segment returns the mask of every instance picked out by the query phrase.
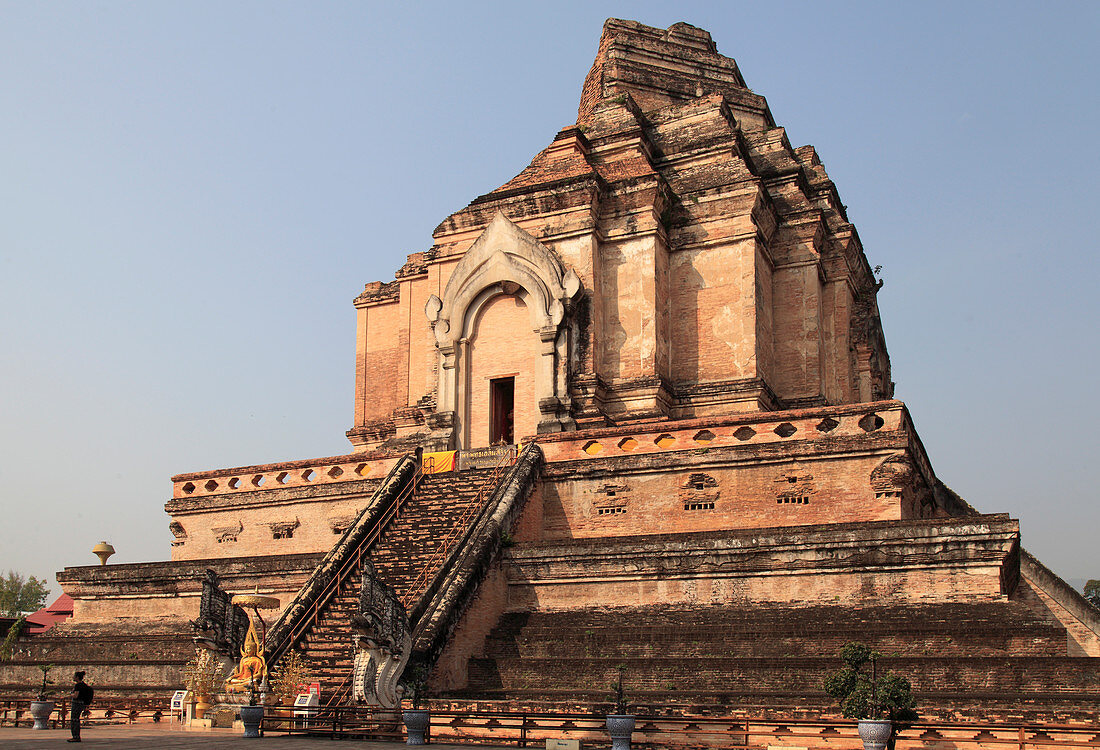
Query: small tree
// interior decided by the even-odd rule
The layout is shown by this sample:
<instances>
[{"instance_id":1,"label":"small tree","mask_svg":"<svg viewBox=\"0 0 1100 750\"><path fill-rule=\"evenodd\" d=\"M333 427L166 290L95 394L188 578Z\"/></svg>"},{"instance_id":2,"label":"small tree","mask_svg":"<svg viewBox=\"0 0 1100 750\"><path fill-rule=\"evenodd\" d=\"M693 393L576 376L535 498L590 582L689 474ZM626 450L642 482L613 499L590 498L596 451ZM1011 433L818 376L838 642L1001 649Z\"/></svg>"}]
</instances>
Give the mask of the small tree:
<instances>
[{"instance_id":1,"label":"small tree","mask_svg":"<svg viewBox=\"0 0 1100 750\"><path fill-rule=\"evenodd\" d=\"M271 691L277 700L286 705L291 705L298 692L299 686L312 682L313 678L308 662L299 651L289 651L272 670L269 682Z\"/></svg>"},{"instance_id":2,"label":"small tree","mask_svg":"<svg viewBox=\"0 0 1100 750\"><path fill-rule=\"evenodd\" d=\"M36 611L44 606L49 592L49 586L46 580L33 577L26 577L22 574L9 570L6 577L0 577L0 615L11 617L18 617L20 613Z\"/></svg>"},{"instance_id":3,"label":"small tree","mask_svg":"<svg viewBox=\"0 0 1100 750\"><path fill-rule=\"evenodd\" d=\"M224 683L221 665L213 652L207 649L196 648L195 656L186 664L183 671L185 688L197 696L209 697L221 692Z\"/></svg>"},{"instance_id":4,"label":"small tree","mask_svg":"<svg viewBox=\"0 0 1100 750\"><path fill-rule=\"evenodd\" d=\"M3 642L0 646L0 661L11 660L14 650L15 644L24 627L26 618L21 615L12 623Z\"/></svg>"},{"instance_id":5,"label":"small tree","mask_svg":"<svg viewBox=\"0 0 1100 750\"><path fill-rule=\"evenodd\" d=\"M895 723L895 733L899 723L917 720L915 700L908 680L890 671L881 678L877 676L876 662L882 655L863 644L852 642L844 646L840 654L846 665L824 681L825 692L840 703L842 713L846 718L861 719L888 719ZM872 674L867 674L863 669L869 662Z\"/></svg>"},{"instance_id":6,"label":"small tree","mask_svg":"<svg viewBox=\"0 0 1100 750\"><path fill-rule=\"evenodd\" d=\"M1100 580L1091 579L1087 581L1083 589L1084 597L1095 607L1100 608Z\"/></svg>"},{"instance_id":7,"label":"small tree","mask_svg":"<svg viewBox=\"0 0 1100 750\"><path fill-rule=\"evenodd\" d=\"M627 714L628 708L623 682L624 666L618 665L618 678L616 682L610 684L610 686L615 696L615 715L622 716Z\"/></svg>"},{"instance_id":8,"label":"small tree","mask_svg":"<svg viewBox=\"0 0 1100 750\"><path fill-rule=\"evenodd\" d=\"M46 687L55 683L47 677L54 665L39 665L38 667L42 673L42 681L36 696L36 700L41 702L46 701L54 692Z\"/></svg>"},{"instance_id":9,"label":"small tree","mask_svg":"<svg viewBox=\"0 0 1100 750\"><path fill-rule=\"evenodd\" d=\"M428 670L424 665L418 664L408 671L404 681L405 687L404 695L410 699L413 711L419 709L421 701L428 697L427 683L428 679Z\"/></svg>"}]
</instances>

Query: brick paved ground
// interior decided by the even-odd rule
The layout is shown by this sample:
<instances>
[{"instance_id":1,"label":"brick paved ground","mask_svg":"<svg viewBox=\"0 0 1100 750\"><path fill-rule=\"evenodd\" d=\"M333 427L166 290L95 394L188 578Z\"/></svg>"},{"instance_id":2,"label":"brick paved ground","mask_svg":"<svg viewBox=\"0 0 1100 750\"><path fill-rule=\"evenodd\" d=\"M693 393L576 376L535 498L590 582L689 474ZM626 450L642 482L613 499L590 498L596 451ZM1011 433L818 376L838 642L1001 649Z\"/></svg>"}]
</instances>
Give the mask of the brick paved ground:
<instances>
[{"instance_id":1,"label":"brick paved ground","mask_svg":"<svg viewBox=\"0 0 1100 750\"><path fill-rule=\"evenodd\" d=\"M145 749L169 750L180 748L217 748L221 750L240 748L278 750L339 749L342 745L335 745L328 738L310 738L270 735L259 740L245 740L239 732L231 730L188 731L169 725L138 725L93 726L82 731L83 746L110 748L114 750L132 750ZM68 747L66 741L70 735L67 729L36 731L26 728L0 728L0 748L7 750L25 750L56 747ZM348 745L363 750L397 750L405 745L396 743L344 740ZM432 744L433 750L470 750L470 746ZM483 746L480 750L505 750Z\"/></svg>"}]
</instances>

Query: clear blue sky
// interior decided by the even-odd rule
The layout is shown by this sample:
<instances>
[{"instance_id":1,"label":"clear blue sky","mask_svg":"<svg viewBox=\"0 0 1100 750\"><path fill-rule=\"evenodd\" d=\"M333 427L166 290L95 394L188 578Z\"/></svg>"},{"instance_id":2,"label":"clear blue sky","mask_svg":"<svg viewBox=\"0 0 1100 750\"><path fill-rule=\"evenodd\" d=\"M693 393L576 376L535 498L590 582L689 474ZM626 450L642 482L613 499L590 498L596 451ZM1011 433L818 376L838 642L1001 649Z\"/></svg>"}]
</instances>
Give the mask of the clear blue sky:
<instances>
[{"instance_id":1,"label":"clear blue sky","mask_svg":"<svg viewBox=\"0 0 1100 750\"><path fill-rule=\"evenodd\" d=\"M119 550L114 562L166 559L170 541L164 507L173 473L343 453L352 416L354 297L368 280L388 280L407 254L430 247L432 230L446 215L511 178L575 116L580 89L608 15L664 27L682 20L709 30L798 145L814 143L857 224L871 264L883 266L882 311L899 397L907 402L939 476L983 512L1009 512L1022 523L1024 545L1073 583L1100 576L1100 506L1092 470L1097 450L1097 203L1100 5L1093 3L396 3L0 2L0 500L0 566L49 577L66 565L95 563L89 548L106 538Z\"/></svg>"}]
</instances>

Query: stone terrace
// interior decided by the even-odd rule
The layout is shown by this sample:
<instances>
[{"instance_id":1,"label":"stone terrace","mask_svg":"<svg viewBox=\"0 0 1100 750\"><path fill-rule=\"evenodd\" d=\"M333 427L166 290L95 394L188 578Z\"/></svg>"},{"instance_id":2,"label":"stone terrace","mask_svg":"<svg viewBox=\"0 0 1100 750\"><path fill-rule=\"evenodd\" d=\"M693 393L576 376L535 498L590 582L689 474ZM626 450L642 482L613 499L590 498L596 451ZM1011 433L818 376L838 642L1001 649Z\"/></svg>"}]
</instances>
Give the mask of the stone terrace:
<instances>
[{"instance_id":1,"label":"stone terrace","mask_svg":"<svg viewBox=\"0 0 1100 750\"><path fill-rule=\"evenodd\" d=\"M513 613L505 616L488 638L484 658L470 659L468 690L452 693L453 698L505 699L520 703L554 702L572 704L606 702L619 665L624 665L629 698L641 706L678 704L696 710L731 711L738 715L805 717L827 714L835 710L821 688L824 677L840 665L836 654L845 642L859 639L887 653L879 667L908 676L928 718L983 717L983 708L995 707L1001 718L1071 721L1092 720L1100 686L1086 659L1066 657L1066 630L1039 617L1024 604L1006 601L990 603L868 607L745 605L593 609L559 612Z\"/></svg>"}]
</instances>

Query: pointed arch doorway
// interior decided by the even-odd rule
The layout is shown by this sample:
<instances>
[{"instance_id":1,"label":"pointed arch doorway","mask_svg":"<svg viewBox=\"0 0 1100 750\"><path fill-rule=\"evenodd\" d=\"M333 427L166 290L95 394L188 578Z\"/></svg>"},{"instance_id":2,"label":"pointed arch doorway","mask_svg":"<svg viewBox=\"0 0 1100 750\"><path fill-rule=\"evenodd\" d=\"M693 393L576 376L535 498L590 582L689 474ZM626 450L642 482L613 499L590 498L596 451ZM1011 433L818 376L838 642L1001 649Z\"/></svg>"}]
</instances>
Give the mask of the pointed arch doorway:
<instances>
[{"instance_id":1,"label":"pointed arch doorway","mask_svg":"<svg viewBox=\"0 0 1100 750\"><path fill-rule=\"evenodd\" d=\"M572 329L572 302L581 289L580 280L571 269L566 269L554 253L499 212L453 269L441 299L432 294L424 309L433 329L438 355L435 424L440 425L438 441L458 449L485 447L504 438L510 420L512 442L526 435L574 429L567 389ZM511 420L505 408L510 387L512 400ZM494 402L501 411L493 412Z\"/></svg>"}]
</instances>

